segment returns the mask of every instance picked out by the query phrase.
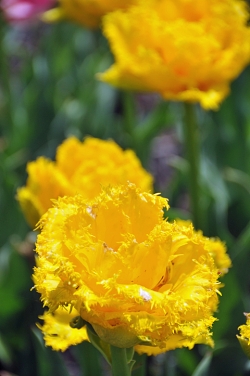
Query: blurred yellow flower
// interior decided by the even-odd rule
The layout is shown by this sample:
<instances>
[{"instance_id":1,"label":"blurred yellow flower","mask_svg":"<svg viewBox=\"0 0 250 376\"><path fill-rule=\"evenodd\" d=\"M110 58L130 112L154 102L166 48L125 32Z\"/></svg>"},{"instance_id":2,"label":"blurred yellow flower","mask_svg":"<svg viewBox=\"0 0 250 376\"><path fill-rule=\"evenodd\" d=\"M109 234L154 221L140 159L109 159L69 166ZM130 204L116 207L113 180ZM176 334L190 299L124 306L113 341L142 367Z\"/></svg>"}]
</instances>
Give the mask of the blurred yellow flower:
<instances>
[{"instance_id":1,"label":"blurred yellow flower","mask_svg":"<svg viewBox=\"0 0 250 376\"><path fill-rule=\"evenodd\" d=\"M42 157L39 158L35 161L28 163L27 167L28 177L26 186L19 189L17 193L17 198L29 224L34 227L42 215L52 205L51 200L65 195L70 196L79 193L86 198L92 198L99 194L102 186L109 185L122 184L128 181L136 184L146 191L152 191L153 180L151 175L144 170L138 158L132 150L123 151L114 141L110 140L106 141L89 137L83 143L74 137L70 137L58 147L55 162Z\"/></svg>"},{"instance_id":2,"label":"blurred yellow flower","mask_svg":"<svg viewBox=\"0 0 250 376\"><path fill-rule=\"evenodd\" d=\"M51 22L57 21L63 19L68 19L79 24L89 28L96 28L99 26L102 16L109 12L119 9L125 9L137 1L135 0L72 0L59 0L59 7L50 10L44 13L43 17L42 17L44 21Z\"/></svg>"},{"instance_id":3,"label":"blurred yellow flower","mask_svg":"<svg viewBox=\"0 0 250 376\"><path fill-rule=\"evenodd\" d=\"M34 282L44 304L50 308L50 312L56 312L61 307L74 308L83 319L91 324L98 335L104 341L118 347L130 347L135 345L138 352L153 354L184 346L191 349L197 342L213 345L210 330L215 319L213 315L218 303L219 273L207 245L207 239L201 233L193 231L193 226L182 226L177 223L170 223L163 219L163 208L168 209L168 201L160 196L144 192L131 183L126 185L106 188L91 201L79 196L59 198L41 219L39 224L41 232L38 236L36 247L38 262L34 272Z\"/></svg>"},{"instance_id":4,"label":"blurred yellow flower","mask_svg":"<svg viewBox=\"0 0 250 376\"><path fill-rule=\"evenodd\" d=\"M247 319L246 325L242 325L238 328L240 331L240 335L237 335L237 337L243 350L250 360L250 313L245 313L245 315Z\"/></svg>"},{"instance_id":5,"label":"blurred yellow flower","mask_svg":"<svg viewBox=\"0 0 250 376\"><path fill-rule=\"evenodd\" d=\"M222 276L228 272L228 270L232 265L231 260L227 253L226 252L226 247L224 243L222 242L217 238L207 238L207 240L205 246L210 253L213 258L218 269Z\"/></svg>"},{"instance_id":6,"label":"blurred yellow flower","mask_svg":"<svg viewBox=\"0 0 250 376\"><path fill-rule=\"evenodd\" d=\"M53 313L47 312L42 316L40 318L45 321L43 326L38 325L44 334L44 338L46 346L51 346L54 350L59 351L65 351L69 346L78 344L84 341L89 341L86 329L86 326L79 329L70 327L70 323L77 315L77 311L74 309L71 311L65 307L64 308L60 307L57 311Z\"/></svg>"},{"instance_id":7,"label":"blurred yellow flower","mask_svg":"<svg viewBox=\"0 0 250 376\"><path fill-rule=\"evenodd\" d=\"M127 11L118 10L105 16L103 20L103 31L109 42L115 57L115 63L105 72L98 75L99 79L120 88L159 93L166 99L193 102L198 102L206 109L217 109L221 102L229 92L229 83L238 76L243 69L250 61L250 30L247 24L249 18L246 3L240 0L201 0L197 1L189 0L138 0L138 5L130 7Z\"/></svg>"}]
</instances>

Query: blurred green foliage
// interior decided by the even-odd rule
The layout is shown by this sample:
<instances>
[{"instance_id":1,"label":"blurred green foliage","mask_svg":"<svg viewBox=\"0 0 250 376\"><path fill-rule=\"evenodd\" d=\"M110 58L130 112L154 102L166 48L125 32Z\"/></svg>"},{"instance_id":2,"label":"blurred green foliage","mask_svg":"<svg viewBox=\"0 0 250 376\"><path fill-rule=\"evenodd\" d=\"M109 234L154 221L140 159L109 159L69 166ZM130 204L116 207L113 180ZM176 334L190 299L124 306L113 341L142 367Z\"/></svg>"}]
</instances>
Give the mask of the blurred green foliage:
<instances>
[{"instance_id":1,"label":"blurred green foliage","mask_svg":"<svg viewBox=\"0 0 250 376\"><path fill-rule=\"evenodd\" d=\"M171 208L168 215L171 220L176 217L189 218L187 194L187 167L182 146L182 104L162 102L157 96L122 93L96 80L95 73L103 71L113 62L107 42L100 32L92 32L68 23L49 25L36 24L20 29L1 23L0 57L0 224L0 368L18 376L80 375L80 367L86 376L110 375L109 367L92 346L85 342L60 355L45 347L36 323L43 310L37 294L31 289L33 284L31 277L34 264L33 245L36 235L30 232L15 199L16 189L25 183L26 177L25 167L27 162L41 155L53 158L57 146L68 136L73 134L81 139L87 135L105 139L112 138L124 148L130 147L135 150L146 168L150 169L155 178L155 189L170 199ZM214 331L215 346L212 350L199 345L192 351L185 349L173 351L154 358L137 357L141 366L133 371L134 376L146 375L151 376L223 375L242 376L250 374L249 364L236 339L237 327L246 322L242 312L250 312L250 256L250 105L250 70L248 67L232 85L232 93L224 102L218 112L205 113L197 107L202 155L201 167L203 230L207 236L218 236L227 243L234 266L223 279L224 286Z\"/></svg>"}]
</instances>

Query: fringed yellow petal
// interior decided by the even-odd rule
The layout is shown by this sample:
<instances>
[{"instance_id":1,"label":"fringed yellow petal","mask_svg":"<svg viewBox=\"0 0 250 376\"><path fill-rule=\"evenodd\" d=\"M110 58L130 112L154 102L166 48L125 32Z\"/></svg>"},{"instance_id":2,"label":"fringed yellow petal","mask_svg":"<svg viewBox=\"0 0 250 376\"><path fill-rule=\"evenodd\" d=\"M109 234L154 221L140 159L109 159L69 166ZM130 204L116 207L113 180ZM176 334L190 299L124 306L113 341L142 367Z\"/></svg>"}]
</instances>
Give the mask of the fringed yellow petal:
<instances>
[{"instance_id":1,"label":"fringed yellow petal","mask_svg":"<svg viewBox=\"0 0 250 376\"><path fill-rule=\"evenodd\" d=\"M245 325L241 325L238 329L240 330L240 335L235 336L237 337L242 348L244 352L250 360L250 315L249 313L245 313L246 318L247 316L247 321Z\"/></svg>"},{"instance_id":2,"label":"fringed yellow petal","mask_svg":"<svg viewBox=\"0 0 250 376\"><path fill-rule=\"evenodd\" d=\"M64 308L60 308L54 313L47 312L43 316L39 317L44 321L43 326L39 325L39 327L42 331L44 335L45 344L52 347L55 351L65 351L68 347L72 345L76 345L84 341L89 341L87 333L86 326L79 329L70 327L71 320L78 314L76 310L69 311L69 309Z\"/></svg>"},{"instance_id":3,"label":"fringed yellow petal","mask_svg":"<svg viewBox=\"0 0 250 376\"><path fill-rule=\"evenodd\" d=\"M221 242L218 238L206 238L206 247L212 256L217 267L222 275L227 274L228 270L232 265L231 261L227 253L226 247L225 243ZM192 232L195 233L195 231L191 222L178 219L175 222L180 226L187 229ZM201 231L197 231L197 236L203 236Z\"/></svg>"}]
</instances>

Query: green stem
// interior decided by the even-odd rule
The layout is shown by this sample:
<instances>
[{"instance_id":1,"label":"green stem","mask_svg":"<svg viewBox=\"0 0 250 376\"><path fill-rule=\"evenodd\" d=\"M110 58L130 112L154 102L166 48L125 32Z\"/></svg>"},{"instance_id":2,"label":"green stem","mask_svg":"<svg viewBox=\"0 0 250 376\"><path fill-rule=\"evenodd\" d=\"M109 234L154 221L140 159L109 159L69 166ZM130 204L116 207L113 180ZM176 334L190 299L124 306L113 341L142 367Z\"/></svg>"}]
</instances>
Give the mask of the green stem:
<instances>
[{"instance_id":1,"label":"green stem","mask_svg":"<svg viewBox=\"0 0 250 376\"><path fill-rule=\"evenodd\" d=\"M200 160L199 145L198 128L196 119L194 106L190 104L184 103L185 117L183 126L184 130L184 134L186 153L187 159L189 163L189 175L188 179L189 187L190 201L192 213L193 224L196 229L202 228L202 213L200 203L200 186L199 182L200 170Z\"/></svg>"},{"instance_id":2,"label":"green stem","mask_svg":"<svg viewBox=\"0 0 250 376\"><path fill-rule=\"evenodd\" d=\"M120 348L110 345L111 354L112 362L112 376L130 376L131 374L130 367L128 363L127 356L126 348Z\"/></svg>"},{"instance_id":3,"label":"green stem","mask_svg":"<svg viewBox=\"0 0 250 376\"><path fill-rule=\"evenodd\" d=\"M125 91L123 92L122 93L123 109L124 123L124 127L126 132L128 136L132 138L134 132L135 118L135 103L133 94L130 92Z\"/></svg>"}]
</instances>

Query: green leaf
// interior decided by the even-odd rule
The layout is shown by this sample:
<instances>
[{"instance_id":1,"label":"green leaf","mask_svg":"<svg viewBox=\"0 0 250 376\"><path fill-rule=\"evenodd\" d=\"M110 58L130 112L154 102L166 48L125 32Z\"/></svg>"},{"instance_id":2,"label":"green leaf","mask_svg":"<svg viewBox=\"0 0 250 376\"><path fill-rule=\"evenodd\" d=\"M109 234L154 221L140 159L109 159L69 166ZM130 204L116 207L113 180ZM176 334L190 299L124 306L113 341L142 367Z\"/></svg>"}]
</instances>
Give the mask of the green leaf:
<instances>
[{"instance_id":1,"label":"green leaf","mask_svg":"<svg viewBox=\"0 0 250 376\"><path fill-rule=\"evenodd\" d=\"M5 341L3 337L3 336L0 335L0 359L2 363L9 365L11 362L11 355L10 350Z\"/></svg>"},{"instance_id":2,"label":"green leaf","mask_svg":"<svg viewBox=\"0 0 250 376\"><path fill-rule=\"evenodd\" d=\"M45 347L43 339L40 330L35 327L31 329L33 333L35 351L38 371L37 376L52 376L56 375L65 376L69 376L69 373L62 358L62 355L58 352L53 351L49 348Z\"/></svg>"},{"instance_id":3,"label":"green leaf","mask_svg":"<svg viewBox=\"0 0 250 376\"><path fill-rule=\"evenodd\" d=\"M70 350L74 356L81 369L82 375L91 376L103 375L103 369L102 365L104 364L102 357L102 356L98 350L90 343L86 341L83 342L76 346L72 346Z\"/></svg>"},{"instance_id":4,"label":"green leaf","mask_svg":"<svg viewBox=\"0 0 250 376\"><path fill-rule=\"evenodd\" d=\"M212 358L212 352L208 352L203 358L195 370L192 376L204 376L208 375L208 373L210 365Z\"/></svg>"}]
</instances>

